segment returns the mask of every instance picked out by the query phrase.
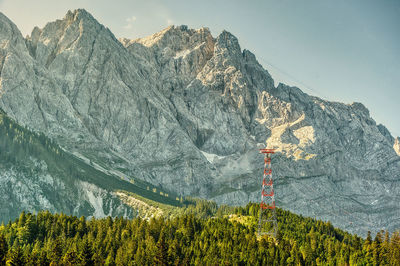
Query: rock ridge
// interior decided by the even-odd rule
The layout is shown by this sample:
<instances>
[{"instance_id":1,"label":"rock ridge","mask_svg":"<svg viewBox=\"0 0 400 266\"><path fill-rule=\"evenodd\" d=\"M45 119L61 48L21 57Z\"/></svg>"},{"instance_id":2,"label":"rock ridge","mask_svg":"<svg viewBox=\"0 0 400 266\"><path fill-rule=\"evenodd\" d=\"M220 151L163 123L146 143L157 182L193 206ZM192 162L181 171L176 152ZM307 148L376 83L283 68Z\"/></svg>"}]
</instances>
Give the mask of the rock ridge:
<instances>
[{"instance_id":1,"label":"rock ridge","mask_svg":"<svg viewBox=\"0 0 400 266\"><path fill-rule=\"evenodd\" d=\"M373 228L395 230L400 227L400 215L397 196L400 191L399 137L395 139L383 125L377 125L364 105L360 103L346 104L328 101L306 94L298 88L282 84L275 87L273 78L250 51L241 49L238 39L225 30L214 39L208 28L190 29L185 26L171 26L149 37L131 40L117 38L84 9L68 13L63 19L48 23L43 29L35 28L25 40L16 27L4 15L0 14L1 108L15 120L54 139L68 152L76 152L105 169L120 173L127 178L137 178L177 194L203 197L227 204L245 204L250 201L259 201L262 157L256 150L264 146L277 149L273 162L278 206L305 215L327 220L347 230L364 235Z\"/></svg>"}]
</instances>

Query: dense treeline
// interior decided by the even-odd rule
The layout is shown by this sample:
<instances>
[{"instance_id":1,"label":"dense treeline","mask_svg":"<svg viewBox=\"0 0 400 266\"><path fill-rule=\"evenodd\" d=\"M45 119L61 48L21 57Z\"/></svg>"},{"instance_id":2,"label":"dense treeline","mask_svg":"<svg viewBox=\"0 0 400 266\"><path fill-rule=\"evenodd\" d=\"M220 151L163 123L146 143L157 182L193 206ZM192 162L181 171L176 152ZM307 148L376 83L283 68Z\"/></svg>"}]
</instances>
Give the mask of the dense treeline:
<instances>
[{"instance_id":1,"label":"dense treeline","mask_svg":"<svg viewBox=\"0 0 400 266\"><path fill-rule=\"evenodd\" d=\"M148 198L176 206L186 205L186 207L174 212L170 219L160 218L148 220L138 219L130 220L119 218L111 219L87 220L62 214L53 215L47 212L42 212L36 215L22 213L15 222L0 226L0 265L8 264L13 265L48 265L53 264L70 265L74 264L91 265L137 265L156 264L163 265L210 264L243 265L247 264L264 265L317 265L321 264L338 265L400 265L400 234L396 232L390 236L387 232L379 232L373 239L369 233L366 240L335 228L329 223L299 216L277 209L279 232L276 240L265 238L257 239L256 232L259 207L255 203L244 207L218 206L214 203L200 200L189 199L177 201L148 189L108 176L65 152L56 144L42 134L35 133L16 124L0 110L0 161L4 164L20 166L26 163L31 156L46 162L50 172L68 182L72 182L77 179L86 180L108 188L128 190Z\"/></svg>"},{"instance_id":2,"label":"dense treeline","mask_svg":"<svg viewBox=\"0 0 400 266\"><path fill-rule=\"evenodd\" d=\"M227 207L217 208L215 204L202 201L197 206L188 208L188 213L169 219L160 218L147 220L137 218L132 220L117 218L93 219L88 221L83 217L79 218L60 214L53 215L48 212L41 212L36 215L22 213L18 219L0 227L0 264L19 265L23 264L40 265L72 265L76 264L87 265L186 265L190 264L207 265L317 265L325 264L334 265L400 265L400 233L389 234L380 231L373 240L369 234L366 240L335 228L329 223L299 216L283 210L278 210L279 232L276 240L265 237L258 240L255 232L258 210L258 205L250 204L245 207ZM226 211L231 211L231 215L226 215Z\"/></svg>"}]
</instances>

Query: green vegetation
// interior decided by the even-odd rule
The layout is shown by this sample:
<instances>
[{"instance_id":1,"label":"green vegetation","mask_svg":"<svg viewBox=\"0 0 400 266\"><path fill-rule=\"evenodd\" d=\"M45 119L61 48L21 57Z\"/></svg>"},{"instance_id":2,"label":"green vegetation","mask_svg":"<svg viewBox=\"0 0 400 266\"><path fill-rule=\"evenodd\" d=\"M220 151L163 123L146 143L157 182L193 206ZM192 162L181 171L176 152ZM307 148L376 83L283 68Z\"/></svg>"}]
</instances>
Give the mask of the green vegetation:
<instances>
[{"instance_id":1,"label":"green vegetation","mask_svg":"<svg viewBox=\"0 0 400 266\"><path fill-rule=\"evenodd\" d=\"M36 215L23 213L12 223L0 226L0 264L19 265L23 264L36 265L157 265L367 265L400 265L400 233L395 233L390 236L387 232L379 232L373 240L369 234L366 240L335 228L329 223L303 217L278 209L279 234L276 240L266 237L258 239L255 232L259 206L255 204L249 204L245 207L216 207L215 203L199 200L192 200L180 215L166 219L162 217L148 220L138 218L131 220L120 218L93 219L88 221L83 217L79 218L60 214L53 215L48 212L41 212Z\"/></svg>"},{"instance_id":2,"label":"green vegetation","mask_svg":"<svg viewBox=\"0 0 400 266\"><path fill-rule=\"evenodd\" d=\"M104 265L252 265L400 265L400 232L390 235L386 232L379 232L373 240L371 234L365 239L335 228L329 223L299 216L277 208L279 233L276 239L266 237L257 238L256 233L259 205L250 203L245 207L218 206L213 202L189 198L183 199L139 180L128 177L132 182L123 181L120 177L108 174L87 163L81 159L64 151L55 143L43 135L31 131L18 125L10 119L0 109L0 159L3 167L9 166L25 171L32 176L36 174L29 163L33 159L47 163L47 172L57 177L67 184L80 180L92 183L102 188L122 193L121 200L132 202L139 211L144 213L143 218L128 219L118 218L93 219L89 221L84 218L46 212L41 212L36 215L22 212L14 222L0 226L0 265Z\"/></svg>"},{"instance_id":3,"label":"green vegetation","mask_svg":"<svg viewBox=\"0 0 400 266\"><path fill-rule=\"evenodd\" d=\"M175 194L167 192L153 186L146 182L130 177L131 182L123 180L118 176L112 175L97 169L92 165L73 155L65 151L54 142L43 134L34 132L26 128L19 125L11 119L0 109L0 161L3 167L16 168L19 172L23 172L28 176L36 176L33 165L33 159L37 162L44 162L50 175L58 178L71 187L77 180L89 182L101 188L114 191L121 190L133 193L142 197L173 206L182 206L181 201ZM20 209L13 218L18 217ZM157 192L152 192L154 188Z\"/></svg>"}]
</instances>

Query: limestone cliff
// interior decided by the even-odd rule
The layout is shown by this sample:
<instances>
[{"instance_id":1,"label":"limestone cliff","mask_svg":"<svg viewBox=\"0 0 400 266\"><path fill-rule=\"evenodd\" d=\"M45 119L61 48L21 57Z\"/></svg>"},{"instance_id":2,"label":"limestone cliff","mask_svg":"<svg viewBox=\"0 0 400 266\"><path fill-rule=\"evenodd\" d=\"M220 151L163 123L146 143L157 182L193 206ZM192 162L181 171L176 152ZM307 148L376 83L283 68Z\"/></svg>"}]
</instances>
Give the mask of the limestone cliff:
<instances>
[{"instance_id":1,"label":"limestone cliff","mask_svg":"<svg viewBox=\"0 0 400 266\"><path fill-rule=\"evenodd\" d=\"M398 204L400 189L400 171L399 140L393 138L384 126L375 124L366 107L359 103L346 104L326 101L303 93L300 89L283 84L275 86L272 78L250 51L242 50L236 37L225 31L214 38L207 28L189 29L185 26L171 26L149 37L134 40L124 39L117 40L110 30L100 24L85 9L68 12L64 18L47 24L43 29L35 28L30 36L24 39L14 24L0 14L0 60L1 66L0 107L18 122L53 138L68 151L78 153L112 171L118 171L129 177L138 178L175 193L213 199L220 203L241 204L259 200L262 169L262 157L256 149L266 146L277 149L272 161L276 183L277 205L295 212L331 221L335 225L359 234L382 229L394 230L400 227L400 208Z\"/></svg>"}]
</instances>

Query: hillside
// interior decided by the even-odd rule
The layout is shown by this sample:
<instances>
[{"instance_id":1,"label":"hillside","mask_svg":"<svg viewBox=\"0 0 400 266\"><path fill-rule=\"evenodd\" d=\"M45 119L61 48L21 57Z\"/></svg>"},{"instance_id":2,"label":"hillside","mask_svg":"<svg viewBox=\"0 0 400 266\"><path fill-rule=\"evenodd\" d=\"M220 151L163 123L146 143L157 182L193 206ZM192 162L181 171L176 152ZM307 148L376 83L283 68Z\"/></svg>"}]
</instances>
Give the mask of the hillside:
<instances>
[{"instance_id":1,"label":"hillside","mask_svg":"<svg viewBox=\"0 0 400 266\"><path fill-rule=\"evenodd\" d=\"M129 206L129 198L139 197L152 200L172 206L181 206L180 200L173 196L147 183L117 175L106 171L102 167L91 162L87 162L76 156L66 152L51 140L42 134L36 133L17 124L0 110L0 176L1 180L0 187L0 221L6 222L19 216L20 211L33 211L48 210L54 212L63 212L67 214L99 217L112 216L135 217L143 202L138 200L139 206ZM151 215L150 211L146 211L142 215Z\"/></svg>"},{"instance_id":2,"label":"hillside","mask_svg":"<svg viewBox=\"0 0 400 266\"><path fill-rule=\"evenodd\" d=\"M261 147L275 148L277 152L272 159L278 206L296 213L331 221L335 226L365 236L370 229L375 233L383 229L393 232L400 227L400 160L398 142L383 125L377 124L363 104L332 102L309 95L297 88L282 84L276 86L270 74L258 61L256 55L241 47L237 38L226 30L214 37L208 28L191 29L186 26L171 26L150 36L138 39L119 39L105 26L100 23L87 10L79 9L67 13L63 18L48 23L42 28L35 27L30 36L24 38L15 24L0 12L0 108L18 124L42 134L61 147L70 156L76 156L83 168L88 168L84 186L65 181L76 177L54 174L49 182L41 181L35 186L25 183L34 178L48 181L46 172L37 166L39 173L33 177L28 175L29 165L20 170L10 165L1 177L8 182L9 176L23 176L13 183L13 190L6 192L5 212L17 214L13 209L22 205L28 211L43 209L73 213L75 209L91 209L85 214L100 217L110 212L110 207L98 208L115 197L116 190L135 190L130 181L147 191L172 195L192 196L214 200L219 204L242 205L259 200L262 157L257 151ZM32 199L30 190L42 192ZM86 195L80 204L80 196L73 197L69 195ZM88 189L93 184L102 189ZM63 194L65 191L78 191L72 194ZM34 165L29 159L23 163ZM67 171L61 166L59 173ZM39 198L53 199L48 202ZM22 188L17 184L27 184Z\"/></svg>"},{"instance_id":3,"label":"hillside","mask_svg":"<svg viewBox=\"0 0 400 266\"><path fill-rule=\"evenodd\" d=\"M58 214L54 215L47 212L41 212L36 215L23 213L12 223L0 226L0 264L6 262L16 266L26 263L33 265L72 265L76 264L91 265L250 265L400 265L400 236L398 232L391 235L382 231L373 240L370 234L364 239L335 228L331 224L300 216L278 209L279 234L276 240L266 237L258 239L255 233L257 215L259 208L258 204L249 204L245 207L215 209L211 203L200 201L198 205L191 205L192 214L185 214L169 219L159 218L148 221L140 218L129 220L121 218L90 219L80 218Z\"/></svg>"}]
</instances>

